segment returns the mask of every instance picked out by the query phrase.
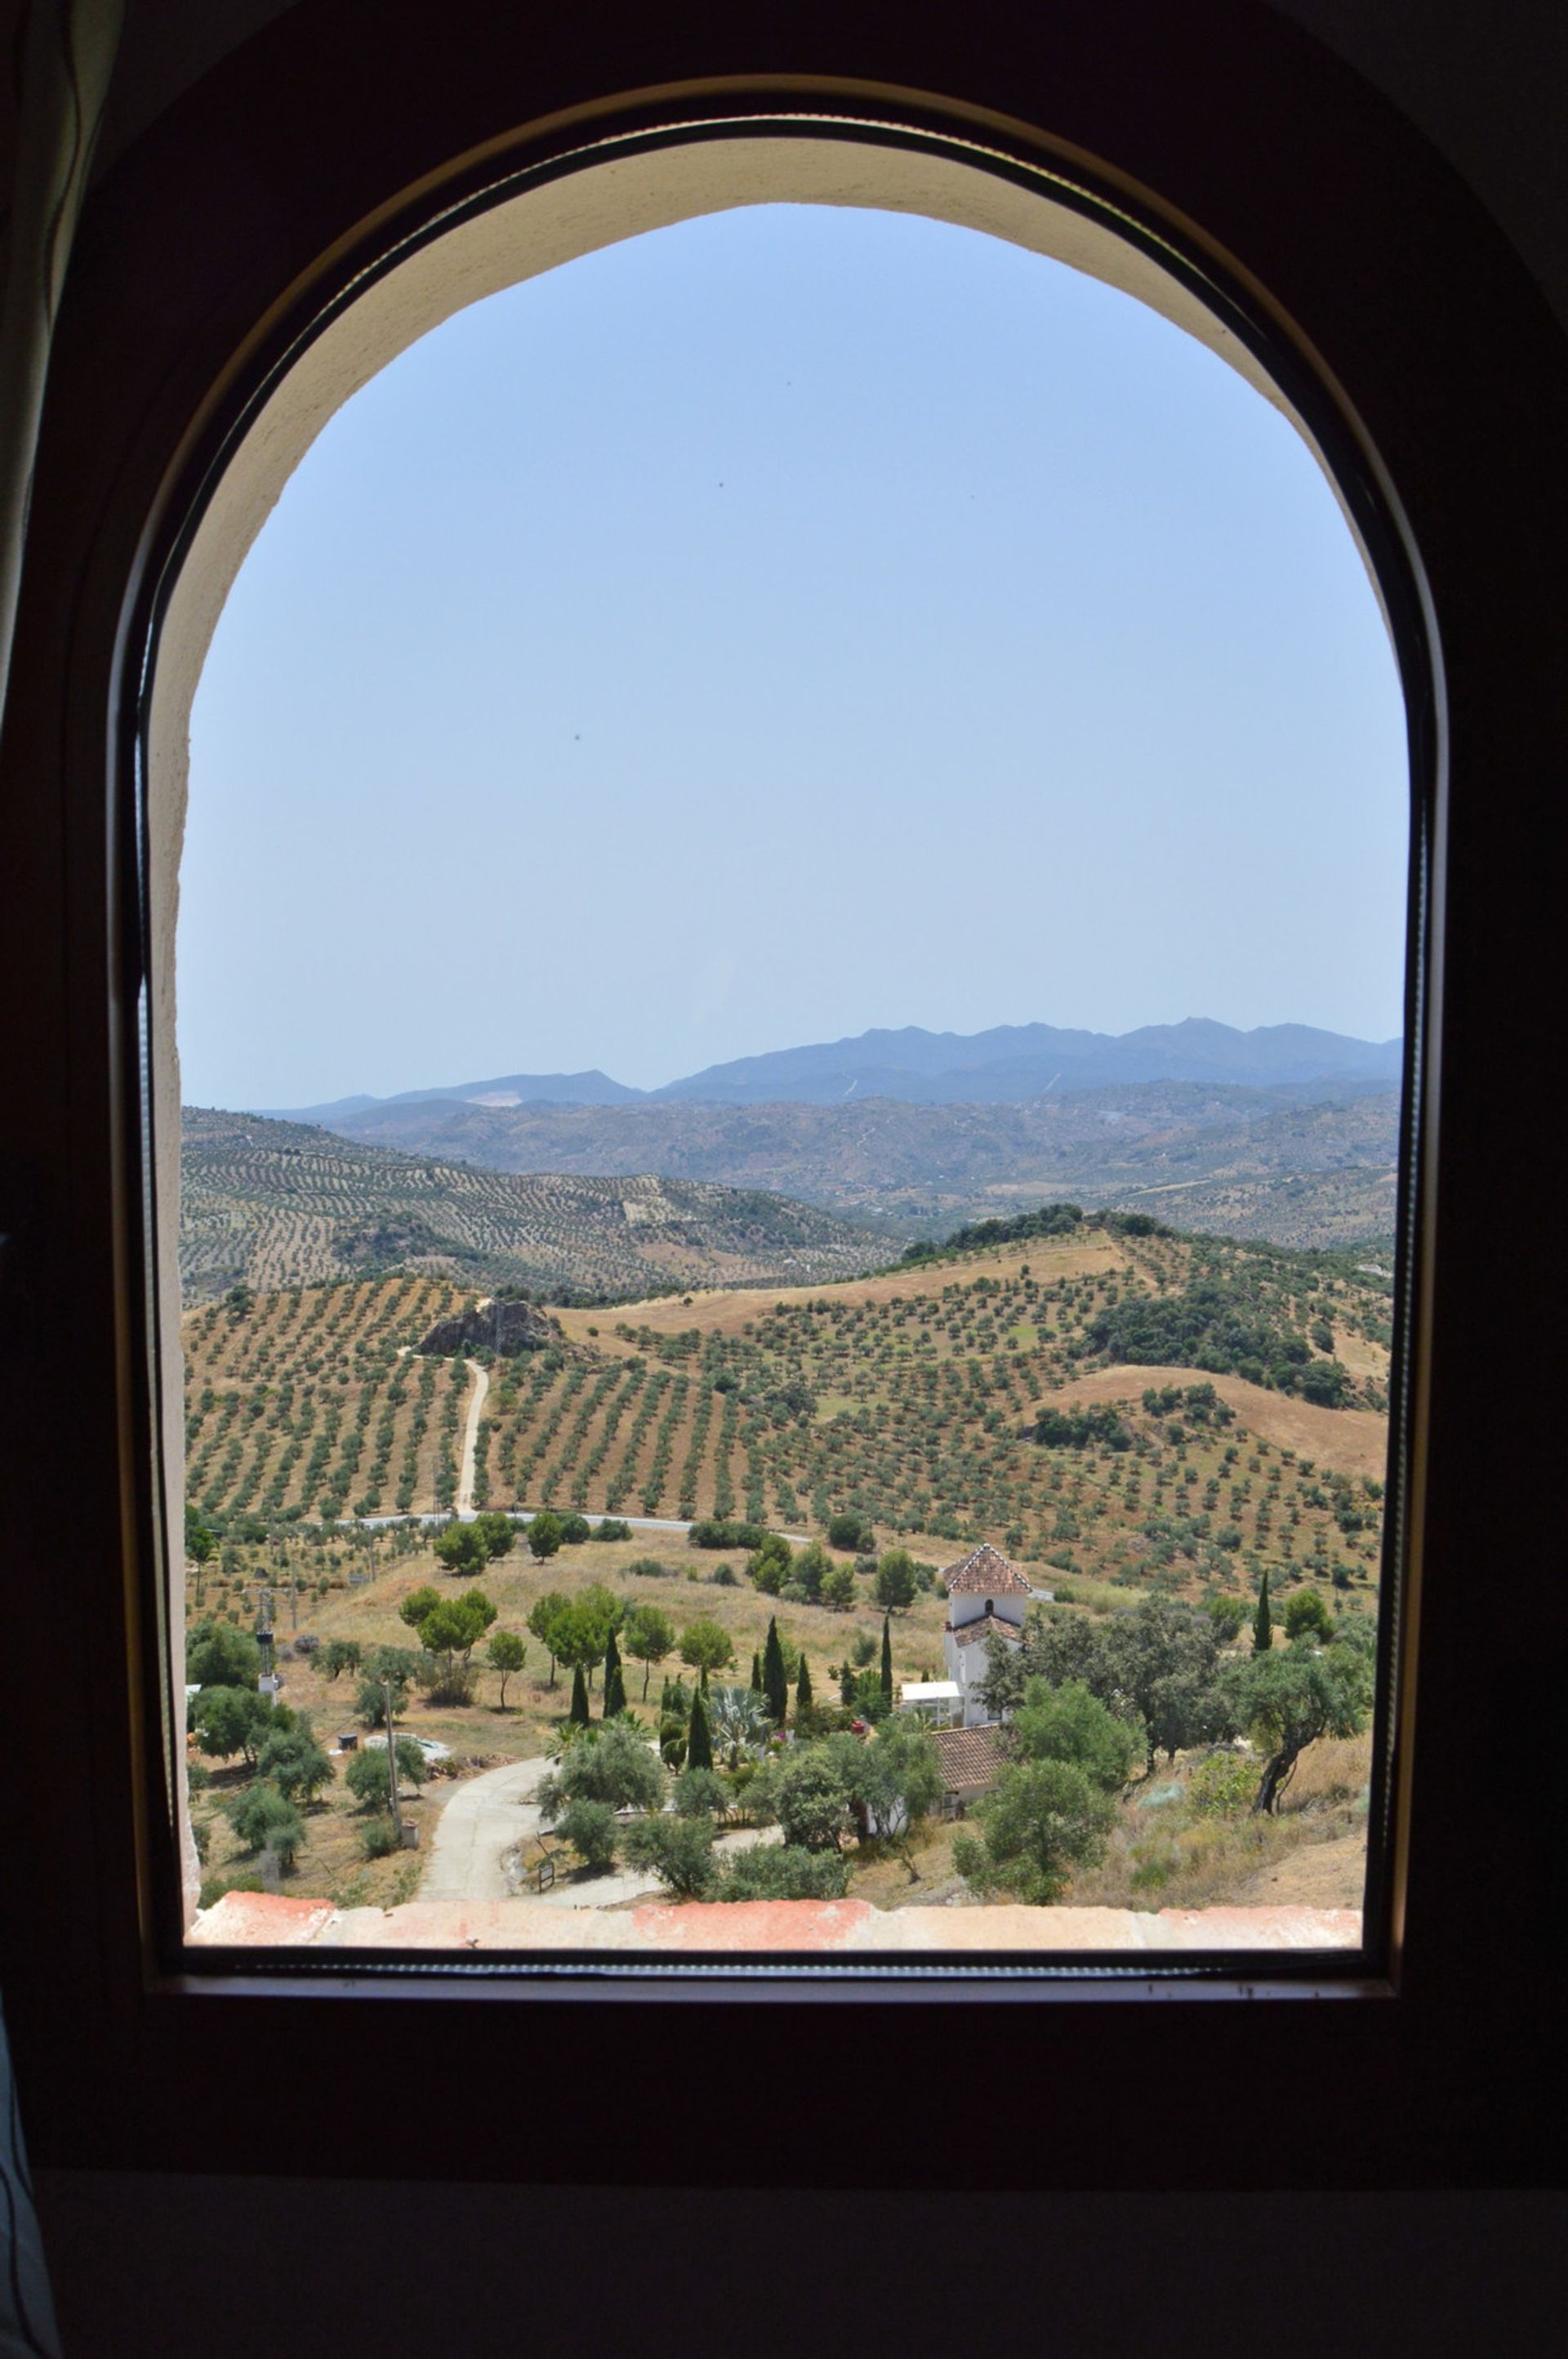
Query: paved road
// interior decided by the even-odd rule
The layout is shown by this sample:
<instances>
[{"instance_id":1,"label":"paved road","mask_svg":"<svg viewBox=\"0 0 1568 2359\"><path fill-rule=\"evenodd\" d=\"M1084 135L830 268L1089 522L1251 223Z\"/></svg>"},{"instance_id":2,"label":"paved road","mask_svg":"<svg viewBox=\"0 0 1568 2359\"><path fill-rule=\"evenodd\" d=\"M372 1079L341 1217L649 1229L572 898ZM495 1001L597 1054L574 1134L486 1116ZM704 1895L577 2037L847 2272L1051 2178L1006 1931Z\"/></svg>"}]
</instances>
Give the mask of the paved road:
<instances>
[{"instance_id":1,"label":"paved road","mask_svg":"<svg viewBox=\"0 0 1568 2359\"><path fill-rule=\"evenodd\" d=\"M344 1517L341 1521L356 1523L365 1528L384 1528L402 1524L435 1527L452 1519L447 1511L405 1515L383 1515L359 1518ZM690 1521L657 1517L619 1516L612 1520L624 1522L634 1529L686 1533L693 1527ZM522 1529L526 1527L537 1511L499 1510ZM781 1536L794 1545L806 1545L809 1535L784 1531ZM476 1511L471 1505L459 1506L455 1512L460 1520L472 1520ZM599 1510L589 1513L586 1520L594 1525L608 1518ZM557 1515L576 1511L557 1508ZM477 1440L477 1416L473 1426Z\"/></svg>"},{"instance_id":2,"label":"paved road","mask_svg":"<svg viewBox=\"0 0 1568 2359\"><path fill-rule=\"evenodd\" d=\"M531 1799L551 1763L540 1756L486 1772L455 1786L437 1821L419 1892L421 1899L497 1899L510 1897L511 1887L501 1864L503 1854L522 1839L537 1832L540 1814Z\"/></svg>"}]
</instances>

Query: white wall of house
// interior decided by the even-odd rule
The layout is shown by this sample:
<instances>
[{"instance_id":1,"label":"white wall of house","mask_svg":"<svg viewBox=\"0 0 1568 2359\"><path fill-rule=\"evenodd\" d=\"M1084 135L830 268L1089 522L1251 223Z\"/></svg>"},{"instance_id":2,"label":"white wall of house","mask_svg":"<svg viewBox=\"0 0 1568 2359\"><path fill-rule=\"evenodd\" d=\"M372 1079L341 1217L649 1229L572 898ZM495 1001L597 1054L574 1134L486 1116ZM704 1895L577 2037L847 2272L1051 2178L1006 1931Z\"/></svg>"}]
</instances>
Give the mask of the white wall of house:
<instances>
[{"instance_id":1,"label":"white wall of house","mask_svg":"<svg viewBox=\"0 0 1568 2359\"><path fill-rule=\"evenodd\" d=\"M992 1718L982 1701L981 1690L989 1669L989 1644L984 1640L959 1646L951 1631L945 1634L945 1655L950 1678L959 1686L962 1696L962 1725L970 1726L984 1723Z\"/></svg>"}]
</instances>

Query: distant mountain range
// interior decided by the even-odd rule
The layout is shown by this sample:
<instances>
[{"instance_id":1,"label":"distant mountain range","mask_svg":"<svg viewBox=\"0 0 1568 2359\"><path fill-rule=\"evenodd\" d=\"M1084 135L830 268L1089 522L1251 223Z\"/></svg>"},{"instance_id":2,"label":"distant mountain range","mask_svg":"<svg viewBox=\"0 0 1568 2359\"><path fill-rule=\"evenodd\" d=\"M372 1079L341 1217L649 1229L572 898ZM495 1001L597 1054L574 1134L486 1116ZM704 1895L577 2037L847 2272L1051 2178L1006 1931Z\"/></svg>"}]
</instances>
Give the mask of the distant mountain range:
<instances>
[{"instance_id":1,"label":"distant mountain range","mask_svg":"<svg viewBox=\"0 0 1568 2359\"><path fill-rule=\"evenodd\" d=\"M1244 1031L1207 1019L1191 1018L1115 1036L1037 1024L997 1027L971 1036L931 1032L917 1027L868 1031L856 1038L774 1051L713 1066L648 1093L631 1088L596 1070L574 1074L518 1074L405 1092L383 1100L362 1094L305 1108L254 1110L282 1119L341 1128L389 1108L453 1103L501 1110L541 1105L609 1107L670 1103L733 1108L778 1104L829 1106L872 1099L930 1105L1013 1104L1088 1090L1160 1082L1297 1091L1305 1086L1345 1097L1398 1087L1403 1050L1400 1038L1375 1043L1290 1023Z\"/></svg>"},{"instance_id":2,"label":"distant mountain range","mask_svg":"<svg viewBox=\"0 0 1568 2359\"><path fill-rule=\"evenodd\" d=\"M575 1074L530 1075L517 1074L451 1086L414 1090L383 1099L362 1093L301 1109L251 1109L265 1118L336 1127L340 1123L370 1110L414 1103L457 1103L502 1107L533 1104L613 1105L639 1101L648 1093L621 1084L597 1070Z\"/></svg>"},{"instance_id":3,"label":"distant mountain range","mask_svg":"<svg viewBox=\"0 0 1568 2359\"><path fill-rule=\"evenodd\" d=\"M852 1221L875 1220L892 1242L943 1234L959 1223L1066 1196L1084 1204L1152 1210L1174 1226L1322 1247L1389 1236L1393 1227L1399 1096L1391 1090L1334 1093L1314 1083L1270 1090L1154 1082L1000 1104L914 1104L883 1098L827 1104L708 1105L670 1101L612 1106L533 1103L518 1107L427 1099L375 1106L326 1126L346 1139L492 1171L606 1178L659 1172L668 1179L777 1192Z\"/></svg>"}]
</instances>

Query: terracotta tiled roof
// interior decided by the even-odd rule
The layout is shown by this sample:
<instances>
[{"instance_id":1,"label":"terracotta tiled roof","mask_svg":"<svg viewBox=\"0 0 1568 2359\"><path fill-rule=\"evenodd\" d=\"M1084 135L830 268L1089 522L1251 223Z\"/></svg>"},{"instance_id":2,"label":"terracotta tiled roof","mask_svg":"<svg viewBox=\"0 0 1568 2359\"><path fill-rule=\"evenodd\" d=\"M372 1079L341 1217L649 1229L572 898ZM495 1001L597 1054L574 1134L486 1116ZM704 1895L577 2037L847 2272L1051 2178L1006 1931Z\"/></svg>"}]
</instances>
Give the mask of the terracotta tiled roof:
<instances>
[{"instance_id":1,"label":"terracotta tiled roof","mask_svg":"<svg viewBox=\"0 0 1568 2359\"><path fill-rule=\"evenodd\" d=\"M950 1792L990 1784L1005 1757L1000 1728L983 1726L934 1731L930 1739L936 1750L946 1789Z\"/></svg>"},{"instance_id":2,"label":"terracotta tiled roof","mask_svg":"<svg viewBox=\"0 0 1568 2359\"><path fill-rule=\"evenodd\" d=\"M945 1569L942 1577L949 1593L1032 1594L1032 1586L1018 1567L990 1544L986 1542L964 1560Z\"/></svg>"},{"instance_id":3,"label":"terracotta tiled roof","mask_svg":"<svg viewBox=\"0 0 1568 2359\"><path fill-rule=\"evenodd\" d=\"M950 1627L948 1632L957 1647L971 1646L995 1633L1011 1643L1021 1643L1023 1636L1022 1628L998 1616L983 1615L957 1628Z\"/></svg>"}]
</instances>

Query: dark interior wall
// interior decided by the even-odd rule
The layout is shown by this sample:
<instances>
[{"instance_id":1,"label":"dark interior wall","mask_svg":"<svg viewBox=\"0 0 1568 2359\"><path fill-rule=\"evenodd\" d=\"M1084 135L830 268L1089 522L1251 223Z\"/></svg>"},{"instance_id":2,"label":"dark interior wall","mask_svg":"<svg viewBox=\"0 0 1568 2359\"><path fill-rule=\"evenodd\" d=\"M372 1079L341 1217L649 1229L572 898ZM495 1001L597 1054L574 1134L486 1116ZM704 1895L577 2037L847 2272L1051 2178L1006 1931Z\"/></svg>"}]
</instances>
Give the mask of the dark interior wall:
<instances>
[{"instance_id":1,"label":"dark interior wall","mask_svg":"<svg viewBox=\"0 0 1568 2359\"><path fill-rule=\"evenodd\" d=\"M433 2183L124 2179L46 2173L40 2190L68 2359L295 2359L387 2349L402 2359L505 2359L634 2353L637 2359L876 2359L1013 2351L1022 2359L1225 2359L1242 2352L1280 2359L1468 2359L1496 2350L1527 2358L1559 2346L1563 2202L1542 2194L1136 2196L921 2195L510 2189ZM669 2091L673 2123L745 2149L737 2107ZM985 2133L972 2108L933 2101L933 2139L956 2154ZM877 2124L824 2121L824 2135L877 2142ZM399 2138L418 2142L416 2103L400 2107Z\"/></svg>"},{"instance_id":2,"label":"dark interior wall","mask_svg":"<svg viewBox=\"0 0 1568 2359\"><path fill-rule=\"evenodd\" d=\"M1552 0L1505 0L1483 8L1471 0L1266 0L1269 5L1325 43L1403 111L1480 196L1568 322L1568 146L1560 128L1563 92L1568 89L1568 11ZM311 5L311 0L224 0L221 7L192 0L127 0L121 58L99 148L99 169L105 169L173 100L226 53L288 7ZM1204 0L1171 0L1173 6L1201 8Z\"/></svg>"},{"instance_id":3,"label":"dark interior wall","mask_svg":"<svg viewBox=\"0 0 1568 2359\"><path fill-rule=\"evenodd\" d=\"M1546 2196L926 2197L547 2190L333 2180L163 2180L58 2170L41 2175L39 2193L68 2351L78 2359L205 2350L230 2359L382 2345L456 2353L468 2359L557 2340L594 2352L633 2343L648 2353L733 2342L762 2353L803 2343L825 2352L1027 2332L1032 2348L1115 2354L1152 2343L1174 2357L1242 2339L1281 2355L1305 2351L1469 2353L1507 2334L1525 2353L1555 2347L1567 2206ZM1568 71L1568 10L1524 0L1482 11L1470 0L1269 0L1359 70L1414 121L1481 198L1568 322L1568 199L1559 109ZM232 44L279 12L279 0L129 0L126 40L100 164L112 162ZM750 2137L765 2142L765 2125L705 2093L668 2090L672 2137L730 2142L742 2182ZM985 2105L933 2088L933 2142L951 2145L955 2180L985 2127ZM404 2087L366 2093L399 2148L419 2145L419 2060L411 2056ZM1257 2147L1235 2158L1238 2188L1267 2172L1290 2125L1272 2124L1260 2090ZM1169 2145L1173 2190L1202 2124L1150 2125ZM877 2123L855 2121L825 2103L824 2135L877 2145ZM267 2075L287 2060L260 2058L252 2089L213 2093L214 2104L265 2104ZM323 2121L321 2152L300 2158L302 2172L330 2167L331 2124ZM978 2077L1005 2104L1006 2071ZM537 2136L519 2107L519 2157ZM1070 2122L1041 2132L1070 2142Z\"/></svg>"},{"instance_id":4,"label":"dark interior wall","mask_svg":"<svg viewBox=\"0 0 1568 2359\"><path fill-rule=\"evenodd\" d=\"M1554 0L1498 0L1492 5L1472 5L1472 0L1270 0L1268 4L1324 42L1405 113L1482 200L1550 298L1560 320L1568 324L1568 143L1563 136L1563 109L1568 88L1568 11Z\"/></svg>"}]
</instances>

